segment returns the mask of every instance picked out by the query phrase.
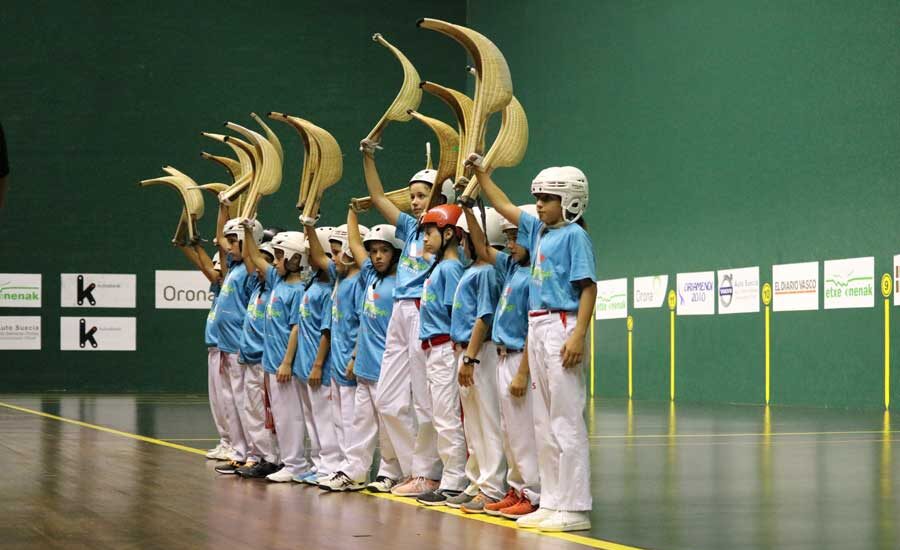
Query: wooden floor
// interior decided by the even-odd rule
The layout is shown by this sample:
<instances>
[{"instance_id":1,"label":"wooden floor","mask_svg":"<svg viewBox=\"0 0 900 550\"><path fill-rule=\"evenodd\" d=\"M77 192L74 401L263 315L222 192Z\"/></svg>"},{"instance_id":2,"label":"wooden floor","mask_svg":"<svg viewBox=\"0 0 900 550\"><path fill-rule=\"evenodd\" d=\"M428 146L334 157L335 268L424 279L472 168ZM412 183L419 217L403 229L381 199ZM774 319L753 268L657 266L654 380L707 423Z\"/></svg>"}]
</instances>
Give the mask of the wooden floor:
<instances>
[{"instance_id":1,"label":"wooden floor","mask_svg":"<svg viewBox=\"0 0 900 550\"><path fill-rule=\"evenodd\" d=\"M408 500L359 494L329 494L308 486L273 484L218 475L196 449L214 445L207 404L202 396L16 396L0 396L0 447L6 459L0 473L0 548L364 548L368 550L437 548L560 549L584 545L621 550L628 548L885 548L900 548L900 516L895 487L900 472L892 451L899 431L891 429L893 417L875 412L733 406L695 406L598 400L588 415L591 431L594 507L591 533L551 536L515 528L511 522L495 519L490 523L412 504Z\"/></svg>"}]
</instances>

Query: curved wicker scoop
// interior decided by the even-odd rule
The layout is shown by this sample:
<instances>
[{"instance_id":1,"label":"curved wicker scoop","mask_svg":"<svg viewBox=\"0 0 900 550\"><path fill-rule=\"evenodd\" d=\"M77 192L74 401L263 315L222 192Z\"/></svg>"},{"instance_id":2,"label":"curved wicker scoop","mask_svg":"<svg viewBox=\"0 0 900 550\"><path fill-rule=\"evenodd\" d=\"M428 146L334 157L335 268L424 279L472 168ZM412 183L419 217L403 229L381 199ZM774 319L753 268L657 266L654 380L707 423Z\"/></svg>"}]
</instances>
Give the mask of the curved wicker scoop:
<instances>
[{"instance_id":1,"label":"curved wicker scoop","mask_svg":"<svg viewBox=\"0 0 900 550\"><path fill-rule=\"evenodd\" d=\"M459 155L460 143L459 135L452 127L437 119L423 115L414 111L410 111L412 116L426 125L434 132L439 142L440 156L435 181L430 194L430 200L440 195L441 185L447 179L455 175ZM434 205L429 203L429 208Z\"/></svg>"},{"instance_id":2,"label":"curved wicker scoop","mask_svg":"<svg viewBox=\"0 0 900 550\"><path fill-rule=\"evenodd\" d=\"M229 205L229 212L232 204L236 201L239 213L242 209L245 193L252 182L257 162L255 148L250 144L236 137L204 132L203 136L227 145L234 151L238 158L241 168L240 174L236 176L234 182L223 192L219 195L219 199Z\"/></svg>"},{"instance_id":3,"label":"curved wicker scoop","mask_svg":"<svg viewBox=\"0 0 900 550\"><path fill-rule=\"evenodd\" d=\"M462 153L466 140L467 133L466 129L472 127L472 121L474 104L472 100L462 92L427 81L423 81L420 86L425 91L437 97L447 104L456 117L460 143L454 173L454 181L459 181L463 178L465 166L464 164L465 158ZM433 187L429 197L428 208L434 207L440 192Z\"/></svg>"},{"instance_id":4,"label":"curved wicker scoop","mask_svg":"<svg viewBox=\"0 0 900 550\"><path fill-rule=\"evenodd\" d=\"M245 136L254 146L258 154L261 166L255 171L254 177L247 194L241 216L248 218L254 218L257 210L259 201L262 196L270 195L277 191L280 186L282 178L282 164L280 155L274 145L262 135L252 130L231 122L227 122L226 127Z\"/></svg>"},{"instance_id":5,"label":"curved wicker scoop","mask_svg":"<svg viewBox=\"0 0 900 550\"><path fill-rule=\"evenodd\" d=\"M519 101L514 97L503 111L500 130L490 149L482 161L482 165L489 170L499 167L511 167L520 163L527 149L529 134L527 117L523 108ZM479 188L477 178L473 177L460 197L461 201L470 205L478 195Z\"/></svg>"},{"instance_id":6,"label":"curved wicker scoop","mask_svg":"<svg viewBox=\"0 0 900 550\"><path fill-rule=\"evenodd\" d=\"M143 180L139 184L142 188L154 185L164 185L173 189L179 194L183 204L181 217L173 239L174 243L181 242L186 228L190 244L200 241L196 230L196 221L203 217L204 205L202 195L195 182L189 177L170 166L166 166L162 169L167 172L168 176Z\"/></svg>"},{"instance_id":7,"label":"curved wicker scoop","mask_svg":"<svg viewBox=\"0 0 900 550\"><path fill-rule=\"evenodd\" d=\"M479 33L471 29L439 20L426 18L419 21L417 26L439 32L451 37L463 46L474 60L476 76L474 107L471 127L467 127L462 157L466 158L472 153L483 154L483 141L488 119L492 113L502 110L508 105L512 98L513 87L508 64L499 49L488 39Z\"/></svg>"},{"instance_id":8,"label":"curved wicker scoop","mask_svg":"<svg viewBox=\"0 0 900 550\"><path fill-rule=\"evenodd\" d=\"M390 43L380 34L375 33L372 39L386 48L397 58L403 68L404 76L402 85L397 95L385 113L368 134L364 140L375 143L380 142L381 136L385 128L390 121L405 122L411 119L408 111L418 109L421 102L422 92L419 86L420 78L415 68L405 55L397 48Z\"/></svg>"},{"instance_id":9,"label":"curved wicker scoop","mask_svg":"<svg viewBox=\"0 0 900 550\"><path fill-rule=\"evenodd\" d=\"M304 159L300 179L298 200L295 207L302 211L305 207L309 189L315 174L318 170L320 152L318 144L308 131L307 126L308 122L303 119L277 112L270 112L267 116L271 119L283 122L288 124L296 130L301 137L304 145Z\"/></svg>"},{"instance_id":10,"label":"curved wicker scoop","mask_svg":"<svg viewBox=\"0 0 900 550\"><path fill-rule=\"evenodd\" d=\"M318 168L309 189L305 206L301 218L314 218L317 214L321 199L326 189L332 186L340 180L343 170L343 156L340 148L334 137L327 131L307 121L308 133L318 144L320 154Z\"/></svg>"}]
</instances>

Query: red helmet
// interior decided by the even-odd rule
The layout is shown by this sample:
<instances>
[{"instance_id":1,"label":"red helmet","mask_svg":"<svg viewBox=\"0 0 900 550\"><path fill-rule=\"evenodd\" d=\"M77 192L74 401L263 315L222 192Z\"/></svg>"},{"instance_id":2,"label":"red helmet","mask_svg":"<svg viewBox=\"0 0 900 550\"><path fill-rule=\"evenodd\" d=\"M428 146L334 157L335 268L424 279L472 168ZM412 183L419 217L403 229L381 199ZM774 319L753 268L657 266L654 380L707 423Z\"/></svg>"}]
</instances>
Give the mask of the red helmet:
<instances>
[{"instance_id":1,"label":"red helmet","mask_svg":"<svg viewBox=\"0 0 900 550\"><path fill-rule=\"evenodd\" d=\"M455 227L463 213L462 208L454 204L444 204L429 209L424 215L421 220L421 225L434 224L440 229L451 226Z\"/></svg>"}]
</instances>

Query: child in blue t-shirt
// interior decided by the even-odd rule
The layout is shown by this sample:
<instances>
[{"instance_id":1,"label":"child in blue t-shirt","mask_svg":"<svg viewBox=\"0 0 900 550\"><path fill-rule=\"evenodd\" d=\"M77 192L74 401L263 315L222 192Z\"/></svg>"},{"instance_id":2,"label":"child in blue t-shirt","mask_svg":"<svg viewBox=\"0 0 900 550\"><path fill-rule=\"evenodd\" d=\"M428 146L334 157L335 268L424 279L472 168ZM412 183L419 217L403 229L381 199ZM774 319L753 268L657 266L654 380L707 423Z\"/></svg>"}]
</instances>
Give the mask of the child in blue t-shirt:
<instances>
[{"instance_id":1,"label":"child in blue t-shirt","mask_svg":"<svg viewBox=\"0 0 900 550\"><path fill-rule=\"evenodd\" d=\"M330 326L330 351L327 357L327 369L331 374L332 381L329 398L332 409L332 418L340 455L338 461L341 466L345 463L347 450L351 442L353 412L355 403L356 381L346 371L356 346L360 319L359 314L364 294L363 282L360 272L347 245L347 225L343 224L332 231L328 242L329 250L323 249L318 239L310 239L310 265L317 270L327 270L334 283L331 296L331 307L323 321ZM335 475L338 469L334 468L329 479ZM360 228L364 233L368 229Z\"/></svg>"},{"instance_id":2,"label":"child in blue t-shirt","mask_svg":"<svg viewBox=\"0 0 900 550\"><path fill-rule=\"evenodd\" d=\"M536 511L540 502L540 485L532 408L532 392L530 388L526 347L528 327L528 302L530 279L530 259L527 249L517 243L517 226L501 218L499 228L504 234L486 238L478 225L471 225L471 241L478 256L495 265L500 283L500 296L493 319L491 333L498 355L496 387L500 406L500 429L508 467L506 479L509 489L505 497L498 502L486 504L484 510L486 514L515 519ZM525 212L537 215L533 204L518 207ZM507 251L495 250L502 237L505 237Z\"/></svg>"},{"instance_id":3,"label":"child in blue t-shirt","mask_svg":"<svg viewBox=\"0 0 900 550\"><path fill-rule=\"evenodd\" d=\"M595 264L592 241L584 228L582 218L588 203L588 182L582 171L571 166L547 168L541 171L532 182L531 191L536 200L537 218L518 209L492 180L489 173L478 167L478 155L467 160L476 166L476 174L484 194L503 216L518 227L518 242L528 249L531 259L531 278L529 288L529 307L528 358L531 377L535 387L534 417L539 469L542 487L540 509L519 518L518 525L548 531L573 531L590 529L590 511L592 507L588 437L583 415L586 399L584 355L585 340L596 297Z\"/></svg>"},{"instance_id":4,"label":"child in blue t-shirt","mask_svg":"<svg viewBox=\"0 0 900 550\"><path fill-rule=\"evenodd\" d=\"M217 345L217 331L215 321L215 310L222 283L227 272L219 260L220 254L216 253L211 260L200 244L189 245L178 241L176 244L191 264L195 266L210 282L209 293L213 296L206 322L204 336L207 349L208 397L214 424L220 437L217 446L207 451L206 458L216 460L229 460L232 452L227 420L224 407L226 386L230 396L230 383L223 371L220 373L221 353Z\"/></svg>"},{"instance_id":5,"label":"child in blue t-shirt","mask_svg":"<svg viewBox=\"0 0 900 550\"><path fill-rule=\"evenodd\" d=\"M416 497L437 489L442 467L436 444L436 433L432 418L431 399L427 388L425 358L418 336L423 285L434 259L425 252L423 237L419 227L419 218L424 214L432 194L437 193L439 202L452 202L454 198L451 181L436 182L437 172L432 169L419 170L408 182L410 215L402 211L386 195L375 164L375 144L364 141L361 146L365 179L374 206L390 225L396 227L396 238L405 243L398 263L394 305L388 330L377 399L381 406L383 427L399 457L407 481L396 485L375 484L378 491L389 491L398 496Z\"/></svg>"},{"instance_id":6,"label":"child in blue t-shirt","mask_svg":"<svg viewBox=\"0 0 900 550\"><path fill-rule=\"evenodd\" d=\"M286 231L273 236L272 245L275 266L266 266L261 254L251 245L250 258L260 271L265 284L271 285L272 289L265 311L265 322L262 361L262 366L265 373L265 387L270 397L270 402L282 468L266 476L268 480L276 482L299 481L313 470L305 454L306 426L302 410L300 382L293 372L293 364L298 342L298 329L301 301L303 297L304 276L308 268L308 245L302 232Z\"/></svg>"},{"instance_id":7,"label":"child in blue t-shirt","mask_svg":"<svg viewBox=\"0 0 900 550\"><path fill-rule=\"evenodd\" d=\"M239 218L227 219L227 208L220 204L220 213L217 223L217 242L227 256L228 273L224 280L216 305L215 315L218 334L218 346L221 352L221 368L227 372L231 393L225 395L225 408L233 450L230 463L214 468L219 474L235 474L249 457L248 434L246 423L244 367L239 360L240 346L248 302L257 284L256 278L249 276L243 260L242 247L251 239L257 246L261 241L263 229L260 223L254 219L247 230Z\"/></svg>"},{"instance_id":8,"label":"child in blue t-shirt","mask_svg":"<svg viewBox=\"0 0 900 550\"><path fill-rule=\"evenodd\" d=\"M245 394L243 422L247 428L249 454L246 464L235 472L243 477L254 478L263 478L279 469L276 439L271 430L266 428L266 406L265 374L261 364L263 355L265 328L265 312L272 290L271 282L266 282L265 273L274 261L274 253L270 242L264 242L257 248L263 258L258 267L254 260L259 258L250 258L250 246L243 247L244 263L251 278L257 281L256 287L250 298L245 319L240 349L240 360L244 366L244 380Z\"/></svg>"},{"instance_id":9,"label":"child in blue t-shirt","mask_svg":"<svg viewBox=\"0 0 900 550\"><path fill-rule=\"evenodd\" d=\"M448 498L458 496L466 486L465 468L467 449L460 413L459 386L457 380L457 354L450 336L453 299L458 282L464 271L458 252L461 233L457 226L463 210L457 205L441 205L428 210L421 220L425 250L434 256L435 261L424 283L420 311L419 338L425 353L425 367L428 391L431 398L434 426L437 432L437 448L444 468L439 487L418 497L419 502L430 505L442 505Z\"/></svg>"},{"instance_id":10,"label":"child in blue t-shirt","mask_svg":"<svg viewBox=\"0 0 900 550\"><path fill-rule=\"evenodd\" d=\"M500 245L503 238L500 229L500 216L492 209L474 212L466 208L465 215L458 225L462 233L462 250L466 260L472 262L460 279L454 295L450 333L455 346L460 352L457 366L466 438L469 450L466 472L469 484L465 492L447 500L447 506L459 506L464 513L485 513L485 506L499 502L506 493L505 481L506 465L500 428L500 413L496 381L497 359L496 347L491 340L492 321L499 296L499 284L495 268L481 256L476 256L473 250L473 234L483 241L486 233L492 246ZM482 231L481 223L485 223L486 230Z\"/></svg>"},{"instance_id":11,"label":"child in blue t-shirt","mask_svg":"<svg viewBox=\"0 0 900 550\"><path fill-rule=\"evenodd\" d=\"M340 468L341 458L331 403L331 372L328 357L330 353L331 339L330 315L332 304L332 289L334 283L328 269L319 269L311 265L314 270L306 284L303 298L300 304L299 340L294 363L294 372L300 380L301 400L311 446L310 453L316 471L301 481L317 486ZM330 248L329 242L333 228L306 226L305 230L310 249L318 245L320 252Z\"/></svg>"},{"instance_id":12,"label":"child in blue t-shirt","mask_svg":"<svg viewBox=\"0 0 900 550\"><path fill-rule=\"evenodd\" d=\"M382 492L391 487L402 475L402 469L390 439L383 429L379 428L381 413L376 398L390 317L395 302L392 295L396 282L396 271L403 244L395 235L395 227L385 224L372 227L363 240L359 231L355 213L351 210L348 216L348 248L360 269L360 276L365 296L361 309L358 341L347 372L357 380L351 437L346 459L340 470L320 486L335 491L350 491L362 489L365 485L375 452L376 442L380 442L381 461L376 478L368 487L372 490Z\"/></svg>"}]
</instances>

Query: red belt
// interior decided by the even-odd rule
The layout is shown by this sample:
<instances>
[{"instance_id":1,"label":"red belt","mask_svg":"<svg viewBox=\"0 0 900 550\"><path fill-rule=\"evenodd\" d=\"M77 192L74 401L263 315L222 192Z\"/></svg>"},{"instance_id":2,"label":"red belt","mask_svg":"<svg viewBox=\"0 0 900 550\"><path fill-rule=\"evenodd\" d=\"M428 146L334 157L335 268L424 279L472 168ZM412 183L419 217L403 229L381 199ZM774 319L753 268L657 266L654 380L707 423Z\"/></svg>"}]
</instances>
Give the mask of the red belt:
<instances>
[{"instance_id":1,"label":"red belt","mask_svg":"<svg viewBox=\"0 0 900 550\"><path fill-rule=\"evenodd\" d=\"M544 309L540 310L533 310L528 312L528 317L538 317L554 313L558 314L561 320L564 327L568 326L567 325L567 318L568 312L564 310L555 310Z\"/></svg>"},{"instance_id":2,"label":"red belt","mask_svg":"<svg viewBox=\"0 0 900 550\"><path fill-rule=\"evenodd\" d=\"M420 310L421 304L421 299L417 298L415 298L413 299L417 310Z\"/></svg>"},{"instance_id":3,"label":"red belt","mask_svg":"<svg viewBox=\"0 0 900 550\"><path fill-rule=\"evenodd\" d=\"M451 341L449 334L443 334L421 340L422 344L422 349L425 350L447 343Z\"/></svg>"}]
</instances>

